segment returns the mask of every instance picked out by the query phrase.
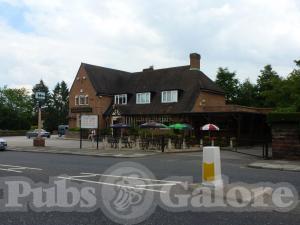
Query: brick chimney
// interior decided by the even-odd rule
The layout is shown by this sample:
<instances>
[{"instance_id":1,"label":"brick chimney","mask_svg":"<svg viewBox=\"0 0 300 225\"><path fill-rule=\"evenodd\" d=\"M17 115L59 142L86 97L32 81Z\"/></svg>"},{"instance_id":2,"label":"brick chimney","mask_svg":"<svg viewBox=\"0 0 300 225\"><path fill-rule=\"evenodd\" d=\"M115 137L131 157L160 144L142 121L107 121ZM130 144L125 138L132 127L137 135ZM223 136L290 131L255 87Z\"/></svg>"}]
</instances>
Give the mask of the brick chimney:
<instances>
[{"instance_id":1,"label":"brick chimney","mask_svg":"<svg viewBox=\"0 0 300 225\"><path fill-rule=\"evenodd\" d=\"M200 70L200 61L201 57L200 54L196 53L191 53L190 56L190 70Z\"/></svg>"}]
</instances>

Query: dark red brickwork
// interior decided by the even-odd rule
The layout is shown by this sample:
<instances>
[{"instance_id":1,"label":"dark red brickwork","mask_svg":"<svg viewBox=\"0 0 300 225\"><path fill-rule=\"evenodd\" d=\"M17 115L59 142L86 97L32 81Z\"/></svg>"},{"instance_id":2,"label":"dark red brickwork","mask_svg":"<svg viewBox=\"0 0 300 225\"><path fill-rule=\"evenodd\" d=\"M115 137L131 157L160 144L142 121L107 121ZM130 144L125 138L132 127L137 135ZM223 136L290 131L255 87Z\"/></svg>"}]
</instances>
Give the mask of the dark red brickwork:
<instances>
[{"instance_id":1,"label":"dark red brickwork","mask_svg":"<svg viewBox=\"0 0 300 225\"><path fill-rule=\"evenodd\" d=\"M294 123L284 123L280 122L282 123L273 123L272 126L272 146L273 158L276 159L300 159L300 124L296 122Z\"/></svg>"}]
</instances>

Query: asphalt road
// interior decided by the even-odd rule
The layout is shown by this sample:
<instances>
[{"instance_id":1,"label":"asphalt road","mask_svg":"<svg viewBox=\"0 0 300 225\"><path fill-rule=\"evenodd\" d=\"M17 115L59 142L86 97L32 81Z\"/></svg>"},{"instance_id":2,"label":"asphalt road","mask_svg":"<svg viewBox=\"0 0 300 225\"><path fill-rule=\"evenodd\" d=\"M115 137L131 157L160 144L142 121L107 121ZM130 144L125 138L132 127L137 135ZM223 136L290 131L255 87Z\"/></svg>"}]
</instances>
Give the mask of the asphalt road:
<instances>
[{"instance_id":1,"label":"asphalt road","mask_svg":"<svg viewBox=\"0 0 300 225\"><path fill-rule=\"evenodd\" d=\"M163 183L168 182L167 178L177 176L192 177L194 182L200 182L201 178L201 163L202 157L200 153L187 153L156 155L143 158L127 159L103 157L95 157L68 155L50 154L45 153L13 152L5 151L7 152L0 152L0 176L3 181L9 177L25 177L35 182L49 182L49 177L73 176L82 176L82 173L97 174L103 174L109 168L118 163L128 161L138 163L148 168L154 175L151 181ZM190 211L180 212L171 212L161 208L158 206L152 214L140 224L185 224L189 225L194 224L216 224L220 225L237 224L249 225L258 224L283 224L296 225L300 224L300 212L299 207L292 211L283 213L279 212L220 212L216 211L212 212L194 212ZM282 182L287 182L292 184L299 193L300 187L300 174L297 172L255 169L246 167L247 164L256 160L258 158L231 152L222 152L222 173L228 177L230 182L244 182L248 183L269 182L277 183ZM37 212L30 209L24 212L8 212L0 208L0 224L16 224L41 225L52 224L56 225L65 224L75 225L84 224L115 224L100 208L90 212L60 212L56 211L46 212ZM92 176L81 178L93 182L92 185L105 186L102 184L96 184L98 178ZM180 180L175 177L172 181Z\"/></svg>"}]
</instances>

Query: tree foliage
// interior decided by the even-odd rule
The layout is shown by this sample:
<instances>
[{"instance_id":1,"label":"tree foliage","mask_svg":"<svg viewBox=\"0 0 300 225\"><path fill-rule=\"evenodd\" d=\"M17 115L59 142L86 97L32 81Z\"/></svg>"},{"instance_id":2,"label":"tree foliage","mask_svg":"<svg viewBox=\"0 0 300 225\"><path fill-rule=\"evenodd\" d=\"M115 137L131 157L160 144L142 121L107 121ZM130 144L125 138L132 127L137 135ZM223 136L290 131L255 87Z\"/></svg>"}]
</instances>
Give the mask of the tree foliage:
<instances>
[{"instance_id":1,"label":"tree foliage","mask_svg":"<svg viewBox=\"0 0 300 225\"><path fill-rule=\"evenodd\" d=\"M239 83L238 79L236 78L236 74L235 72L231 72L227 69L229 68L225 68L219 67L221 68L218 68L216 79L216 84L220 87L225 91L225 98L227 103L235 103L237 99L238 95L238 91Z\"/></svg>"},{"instance_id":2,"label":"tree foliage","mask_svg":"<svg viewBox=\"0 0 300 225\"><path fill-rule=\"evenodd\" d=\"M9 130L25 130L30 128L31 123L30 123L32 115L32 103L31 99L27 90L23 88L21 89L16 89L4 87L5 88L0 88L0 129Z\"/></svg>"},{"instance_id":3,"label":"tree foliage","mask_svg":"<svg viewBox=\"0 0 300 225\"><path fill-rule=\"evenodd\" d=\"M67 86L65 82L63 80L61 83L57 83L55 87L49 97L49 100L47 104L46 112L46 116L44 125L46 129L50 131L57 130L58 125L65 124L69 123L68 122L67 118L68 114L68 99L69 91Z\"/></svg>"},{"instance_id":4,"label":"tree foliage","mask_svg":"<svg viewBox=\"0 0 300 225\"><path fill-rule=\"evenodd\" d=\"M266 65L260 72L256 84L252 83L247 79L243 82L240 83L235 77L236 73L230 72L226 67L225 69L221 68L218 69L216 82L220 87L224 89L226 101L233 104L237 104L246 106L274 108L275 111L284 112L300 112L300 60L295 60L296 68L289 74L285 78L278 75L277 71L274 71L271 65Z\"/></svg>"}]
</instances>

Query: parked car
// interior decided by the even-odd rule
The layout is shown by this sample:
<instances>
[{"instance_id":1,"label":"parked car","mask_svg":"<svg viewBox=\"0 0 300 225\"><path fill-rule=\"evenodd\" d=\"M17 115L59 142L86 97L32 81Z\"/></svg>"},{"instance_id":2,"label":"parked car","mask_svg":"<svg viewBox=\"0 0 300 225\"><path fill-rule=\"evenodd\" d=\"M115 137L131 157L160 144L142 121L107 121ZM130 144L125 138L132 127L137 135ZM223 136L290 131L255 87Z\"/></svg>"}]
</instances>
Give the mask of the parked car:
<instances>
[{"instance_id":1,"label":"parked car","mask_svg":"<svg viewBox=\"0 0 300 225\"><path fill-rule=\"evenodd\" d=\"M0 138L0 150L6 150L7 146L7 144L6 140Z\"/></svg>"},{"instance_id":2,"label":"parked car","mask_svg":"<svg viewBox=\"0 0 300 225\"><path fill-rule=\"evenodd\" d=\"M50 132L48 132L42 129L41 130L37 129L36 129L32 131L28 131L26 134L26 136L27 138L36 137L39 135L39 131L40 131L40 135L41 137L45 137L50 138L51 134L50 136Z\"/></svg>"},{"instance_id":3,"label":"parked car","mask_svg":"<svg viewBox=\"0 0 300 225\"><path fill-rule=\"evenodd\" d=\"M59 125L58 128L58 136L60 137L64 135L65 135L68 130L69 126L67 125Z\"/></svg>"}]
</instances>

